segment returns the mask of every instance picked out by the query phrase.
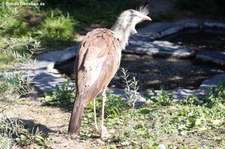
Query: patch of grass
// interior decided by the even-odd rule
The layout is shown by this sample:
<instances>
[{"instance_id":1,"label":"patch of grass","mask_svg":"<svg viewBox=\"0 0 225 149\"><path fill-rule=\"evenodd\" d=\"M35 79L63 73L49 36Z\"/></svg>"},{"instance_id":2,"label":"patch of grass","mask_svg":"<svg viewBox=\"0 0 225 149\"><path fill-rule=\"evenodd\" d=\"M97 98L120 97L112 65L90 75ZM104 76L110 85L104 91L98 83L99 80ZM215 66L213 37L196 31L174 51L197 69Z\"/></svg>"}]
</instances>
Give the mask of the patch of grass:
<instances>
[{"instance_id":1,"label":"patch of grass","mask_svg":"<svg viewBox=\"0 0 225 149\"><path fill-rule=\"evenodd\" d=\"M210 93L210 96L202 98L192 97L183 101L168 101L169 95L164 95L148 104L137 108L133 108L127 105L121 104L117 104L117 109L121 109L117 115L112 117L108 115L105 121L107 127L112 135L112 139L108 140L107 147L122 148L158 148L164 146L170 148L185 148L208 147L223 147L225 144L225 121L224 117L225 113L225 99L224 97L225 85L220 85L216 91ZM80 133L84 138L94 136L96 135L93 124L93 114L92 107L86 108L84 119ZM110 99L110 102L118 102L119 98L114 96L114 99Z\"/></svg>"},{"instance_id":2,"label":"patch of grass","mask_svg":"<svg viewBox=\"0 0 225 149\"><path fill-rule=\"evenodd\" d=\"M44 147L46 146L45 139L45 138L41 131L39 131L39 127L33 128L29 131L30 127L29 129L25 128L25 125L21 120L17 119L7 118L9 119L5 119L1 120L0 125L0 137L4 137L6 139L2 140L5 141L1 144L3 148L6 147L10 148L14 145L23 146L27 146L33 144L35 144Z\"/></svg>"},{"instance_id":3,"label":"patch of grass","mask_svg":"<svg viewBox=\"0 0 225 149\"><path fill-rule=\"evenodd\" d=\"M225 84L220 84L217 89L212 90L209 96L199 98L194 96L182 101L171 101L171 97L162 88L162 95L152 99L151 96L146 96L146 100L150 100L147 104L137 107L132 104L126 104L121 98L111 94L107 95L107 99L105 107L105 125L113 136L104 146L110 148L158 148L162 147L173 148L187 148L210 147L223 147L225 144L225 121L224 117L225 113ZM80 131L81 139L87 139L94 138L100 135L95 131L94 123L93 104L91 103L86 106ZM69 91L65 87L58 92L52 94L59 97L49 101L58 103L69 102L68 104L72 104L71 100L73 100L75 96L66 96L71 95ZM98 122L99 123L101 119L101 97L97 97L96 103ZM127 79L128 85L133 81ZM68 97L68 100L63 100L63 97ZM131 103L136 102L133 99Z\"/></svg>"}]
</instances>

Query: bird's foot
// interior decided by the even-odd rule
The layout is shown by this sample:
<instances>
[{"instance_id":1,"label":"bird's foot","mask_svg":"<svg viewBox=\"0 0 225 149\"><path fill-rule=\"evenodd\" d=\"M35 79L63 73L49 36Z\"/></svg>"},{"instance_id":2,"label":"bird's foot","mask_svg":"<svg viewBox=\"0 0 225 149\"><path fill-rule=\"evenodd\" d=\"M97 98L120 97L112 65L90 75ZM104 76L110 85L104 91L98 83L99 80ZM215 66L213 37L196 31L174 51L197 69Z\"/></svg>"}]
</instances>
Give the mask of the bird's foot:
<instances>
[{"instance_id":1,"label":"bird's foot","mask_svg":"<svg viewBox=\"0 0 225 149\"><path fill-rule=\"evenodd\" d=\"M79 138L78 137L78 135L76 134L69 134L69 139L72 140Z\"/></svg>"},{"instance_id":2,"label":"bird's foot","mask_svg":"<svg viewBox=\"0 0 225 149\"><path fill-rule=\"evenodd\" d=\"M99 126L95 126L95 132L101 133L100 132L100 131L98 127Z\"/></svg>"},{"instance_id":3,"label":"bird's foot","mask_svg":"<svg viewBox=\"0 0 225 149\"><path fill-rule=\"evenodd\" d=\"M104 142L105 141L110 138L111 135L110 134L105 126L103 126L101 132L101 138Z\"/></svg>"}]
</instances>

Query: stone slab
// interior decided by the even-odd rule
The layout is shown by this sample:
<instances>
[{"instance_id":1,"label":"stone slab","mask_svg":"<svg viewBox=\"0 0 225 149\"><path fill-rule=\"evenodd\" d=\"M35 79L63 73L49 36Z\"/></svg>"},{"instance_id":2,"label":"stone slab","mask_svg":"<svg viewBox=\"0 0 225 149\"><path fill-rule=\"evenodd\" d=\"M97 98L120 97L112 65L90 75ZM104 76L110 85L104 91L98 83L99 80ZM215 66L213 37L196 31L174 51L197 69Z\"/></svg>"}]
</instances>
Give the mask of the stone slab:
<instances>
[{"instance_id":1,"label":"stone slab","mask_svg":"<svg viewBox=\"0 0 225 149\"><path fill-rule=\"evenodd\" d=\"M34 85L43 91L51 91L49 92L55 91L56 84L57 85L64 84L67 80L64 78L59 74L54 74L50 73L46 70L36 70L33 74L33 75L32 83L34 83ZM72 87L74 85L72 81L71 84Z\"/></svg>"},{"instance_id":2,"label":"stone slab","mask_svg":"<svg viewBox=\"0 0 225 149\"><path fill-rule=\"evenodd\" d=\"M79 45L77 46L75 46L67 48L63 50L53 51L46 53L36 58L38 59L35 60L43 62L43 61L47 62L45 61L49 62L60 63L69 59L75 56L78 49L79 49Z\"/></svg>"},{"instance_id":3,"label":"stone slab","mask_svg":"<svg viewBox=\"0 0 225 149\"><path fill-rule=\"evenodd\" d=\"M225 66L225 52L221 51L203 51L201 52L197 54L196 53L196 58L203 61L207 61L217 64Z\"/></svg>"},{"instance_id":4,"label":"stone slab","mask_svg":"<svg viewBox=\"0 0 225 149\"><path fill-rule=\"evenodd\" d=\"M215 88L219 85L217 84L224 83L225 83L225 74L219 74L221 75L217 75L210 79L203 81L199 88L201 90L207 90L207 91L212 88Z\"/></svg>"},{"instance_id":5,"label":"stone slab","mask_svg":"<svg viewBox=\"0 0 225 149\"><path fill-rule=\"evenodd\" d=\"M143 54L154 55L172 56L180 58L185 58L190 57L194 55L194 51L191 49L178 45L175 44L167 41L156 41L158 40L151 42L136 41L136 42L131 41L129 46L128 46L124 52L131 53Z\"/></svg>"}]
</instances>

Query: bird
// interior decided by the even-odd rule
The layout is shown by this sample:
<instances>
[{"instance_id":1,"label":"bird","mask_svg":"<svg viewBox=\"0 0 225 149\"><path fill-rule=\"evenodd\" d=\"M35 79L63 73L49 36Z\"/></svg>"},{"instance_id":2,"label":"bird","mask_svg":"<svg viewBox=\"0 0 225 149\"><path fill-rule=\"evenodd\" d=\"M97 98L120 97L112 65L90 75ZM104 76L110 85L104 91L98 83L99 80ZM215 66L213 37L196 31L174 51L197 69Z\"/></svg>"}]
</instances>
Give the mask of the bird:
<instances>
[{"instance_id":1,"label":"bird","mask_svg":"<svg viewBox=\"0 0 225 149\"><path fill-rule=\"evenodd\" d=\"M109 83L116 73L120 65L121 58L122 52L125 48L128 43L129 37L131 35L137 33L136 29L136 25L141 22L146 20L150 21L152 20L148 15L148 6L142 6L136 10L132 9L124 10L119 16L114 24L111 29L103 28L98 28L91 31L87 33L80 44L80 48L77 53L75 63L75 73L76 95L73 110L71 114L68 130L69 135L77 137L81 124L82 118L84 111L84 107L89 103L93 101L94 103L94 119L95 127L99 132L96 117L96 111L95 104L96 98L101 92L102 96L102 104L101 127L101 139L104 140L110 137L110 135L107 129L104 125L104 109L106 97L106 90Z\"/></svg>"}]
</instances>

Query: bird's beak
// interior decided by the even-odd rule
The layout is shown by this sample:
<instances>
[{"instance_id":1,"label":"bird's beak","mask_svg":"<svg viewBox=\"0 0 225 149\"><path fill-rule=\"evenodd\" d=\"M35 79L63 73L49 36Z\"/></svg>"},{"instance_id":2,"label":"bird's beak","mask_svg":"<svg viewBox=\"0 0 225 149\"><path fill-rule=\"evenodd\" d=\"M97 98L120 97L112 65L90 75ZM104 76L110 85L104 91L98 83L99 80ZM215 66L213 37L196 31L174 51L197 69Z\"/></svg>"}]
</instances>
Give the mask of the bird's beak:
<instances>
[{"instance_id":1,"label":"bird's beak","mask_svg":"<svg viewBox=\"0 0 225 149\"><path fill-rule=\"evenodd\" d=\"M152 21L152 19L150 17L146 16L142 19L145 21Z\"/></svg>"}]
</instances>

